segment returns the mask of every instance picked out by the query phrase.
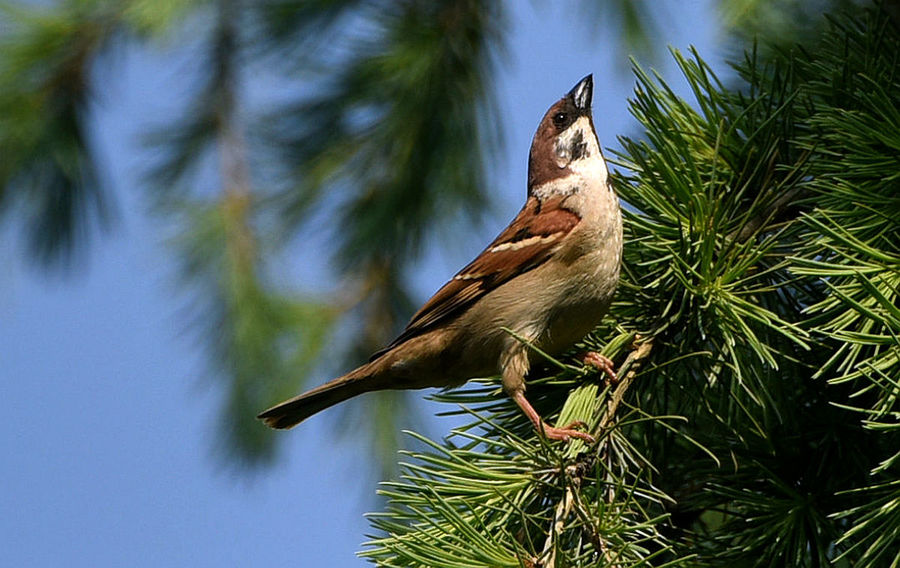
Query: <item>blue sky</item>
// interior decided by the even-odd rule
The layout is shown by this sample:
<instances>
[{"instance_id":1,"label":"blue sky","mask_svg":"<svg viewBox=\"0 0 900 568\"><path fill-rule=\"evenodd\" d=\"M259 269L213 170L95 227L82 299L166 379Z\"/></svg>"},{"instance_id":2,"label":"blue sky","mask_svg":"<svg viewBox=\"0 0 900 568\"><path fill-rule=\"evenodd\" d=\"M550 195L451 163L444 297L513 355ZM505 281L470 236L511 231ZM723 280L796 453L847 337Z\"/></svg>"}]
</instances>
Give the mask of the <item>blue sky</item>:
<instances>
[{"instance_id":1,"label":"blue sky","mask_svg":"<svg viewBox=\"0 0 900 568\"><path fill-rule=\"evenodd\" d=\"M362 514L371 507L374 488L361 470L358 449L329 437L327 417L318 417L286 435L284 459L265 473L245 479L223 470L213 451L220 393L199 378L205 363L195 343L186 336L173 297L173 264L162 241L163 223L149 216L135 181L138 164L137 137L145 125L161 120L179 101L178 69L163 55L127 51L111 61L112 71L97 73L102 84L94 127L96 149L104 156L106 176L116 195L120 220L111 234L91 247L85 270L65 279L30 269L9 226L0 231L0 261L11 268L0 275L0 413L5 419L0 435L0 548L4 564L12 566L365 566L355 555L369 528ZM615 38L602 23L592 30L557 5L511 2L513 35L499 67L498 90L507 141L506 157L497 173L497 206L478 231L479 238L452 245L436 241L424 259L418 285L423 301L509 221L524 201L526 160L531 137L544 110L588 72L595 76L594 117L602 144L615 147L617 136L637 133L626 107L633 84L623 53L611 43ZM723 51L711 2L666 2L670 9L655 43L685 49L692 44L721 73ZM657 67L683 93L683 85L667 57ZM324 273L320 253L300 251ZM438 419L433 429L442 433L452 426Z\"/></svg>"}]
</instances>

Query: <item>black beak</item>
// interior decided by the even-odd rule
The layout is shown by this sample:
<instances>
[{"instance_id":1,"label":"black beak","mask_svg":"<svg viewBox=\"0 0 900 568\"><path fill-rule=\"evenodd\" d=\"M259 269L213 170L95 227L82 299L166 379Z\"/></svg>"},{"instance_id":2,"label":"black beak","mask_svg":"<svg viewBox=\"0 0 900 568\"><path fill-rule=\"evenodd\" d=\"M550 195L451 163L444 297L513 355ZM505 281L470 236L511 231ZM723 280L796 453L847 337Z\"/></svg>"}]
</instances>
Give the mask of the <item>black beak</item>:
<instances>
[{"instance_id":1,"label":"black beak","mask_svg":"<svg viewBox=\"0 0 900 568\"><path fill-rule=\"evenodd\" d=\"M591 106L593 86L592 74L589 74L576 84L568 94L572 99L577 109L584 111L589 110Z\"/></svg>"}]
</instances>

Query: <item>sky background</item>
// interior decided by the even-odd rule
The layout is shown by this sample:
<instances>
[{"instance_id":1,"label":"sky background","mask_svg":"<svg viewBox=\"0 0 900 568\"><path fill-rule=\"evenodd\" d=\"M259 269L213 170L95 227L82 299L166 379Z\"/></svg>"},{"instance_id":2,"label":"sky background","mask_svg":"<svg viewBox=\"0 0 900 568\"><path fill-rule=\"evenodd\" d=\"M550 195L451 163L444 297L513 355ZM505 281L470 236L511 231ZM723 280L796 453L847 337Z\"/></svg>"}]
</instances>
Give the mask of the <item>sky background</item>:
<instances>
[{"instance_id":1,"label":"sky background","mask_svg":"<svg viewBox=\"0 0 900 568\"><path fill-rule=\"evenodd\" d=\"M36 270L24 260L16 234L7 222L0 235L0 293L0 450L0 565L23 567L70 566L366 566L356 555L369 529L363 514L375 506L374 489L357 447L333 439L327 418L317 417L286 435L283 459L262 473L246 477L224 467L213 451L221 392L200 377L206 362L195 341L186 336L173 294L174 263L162 240L164 221L151 217L136 178L140 163L138 135L177 106L182 88L172 53L127 49L99 69L94 143L104 162L106 180L115 194L119 220L107 238L94 242L81 271L65 277ZM524 200L527 153L533 132L546 109L587 73L595 73L594 118L602 145L615 149L617 136L638 133L626 105L634 85L626 57L607 26L588 27L562 5L510 2L511 40L497 67L500 109L506 141L505 158L497 171L496 206L474 239L435 243L421 263L416 287L423 301L513 218ZM713 68L727 77L723 45L712 3L671 1L654 44L682 49L694 45ZM310 278L328 277L322 254L312 250L296 253ZM684 85L667 54L654 67L685 97ZM448 433L452 422L437 418L431 432Z\"/></svg>"}]
</instances>

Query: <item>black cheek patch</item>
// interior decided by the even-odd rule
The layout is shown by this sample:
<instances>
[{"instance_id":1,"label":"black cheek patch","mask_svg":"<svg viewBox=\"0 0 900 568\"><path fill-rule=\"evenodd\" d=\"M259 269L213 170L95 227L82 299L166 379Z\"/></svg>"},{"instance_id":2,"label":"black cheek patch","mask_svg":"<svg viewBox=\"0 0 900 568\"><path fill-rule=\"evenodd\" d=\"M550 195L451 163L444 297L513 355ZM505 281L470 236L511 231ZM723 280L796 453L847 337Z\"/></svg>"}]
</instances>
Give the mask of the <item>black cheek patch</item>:
<instances>
[{"instance_id":1,"label":"black cheek patch","mask_svg":"<svg viewBox=\"0 0 900 568\"><path fill-rule=\"evenodd\" d=\"M570 153L572 161L584 158L587 154L587 145L584 141L583 134L580 130L573 138L570 149Z\"/></svg>"}]
</instances>

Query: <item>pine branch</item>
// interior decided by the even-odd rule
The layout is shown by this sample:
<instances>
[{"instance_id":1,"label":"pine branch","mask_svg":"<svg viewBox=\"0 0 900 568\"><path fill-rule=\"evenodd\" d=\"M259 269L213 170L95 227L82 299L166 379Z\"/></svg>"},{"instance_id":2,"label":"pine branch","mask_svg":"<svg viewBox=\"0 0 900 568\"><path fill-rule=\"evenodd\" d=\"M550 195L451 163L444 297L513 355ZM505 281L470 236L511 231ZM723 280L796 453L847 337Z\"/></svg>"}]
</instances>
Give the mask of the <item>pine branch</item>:
<instances>
[{"instance_id":1,"label":"pine branch","mask_svg":"<svg viewBox=\"0 0 900 568\"><path fill-rule=\"evenodd\" d=\"M611 565L818 566L840 561L873 568L896 556L897 488L891 473L900 459L897 450L897 285L896 140L897 87L898 34L874 9L860 18L843 16L815 50L747 57L737 70L747 82L738 93L725 87L697 55L673 54L696 98L691 104L677 96L662 79L637 69L638 86L632 109L646 131L642 140L623 139L616 187L632 207L626 211L626 242L622 284L611 313L620 329L635 329L653 341L632 352L622 366L623 381L612 392L588 381L566 359L550 361L529 378L529 394L538 411L562 424L581 419L600 435L597 447L588 449L579 440L561 448L541 441L490 381L463 392L443 394L437 399L467 406L476 420L431 449L453 457L439 461L426 451L412 456L436 467L408 466L419 472L389 494L389 510L372 521L383 532L365 555L386 566L421 566L426 558L461 566L502 565L549 566ZM516 464L518 477L498 499L498 486L477 494L457 490L480 482L497 463ZM602 348L613 358L631 341L605 324L585 343L597 348L596 337L616 336ZM491 537L468 549L458 536L468 531ZM415 507L425 486L435 488L426 509ZM438 549L447 540L460 543L450 558ZM640 361L648 368L638 376L624 368ZM447 507L458 514L451 523Z\"/></svg>"}]
</instances>

